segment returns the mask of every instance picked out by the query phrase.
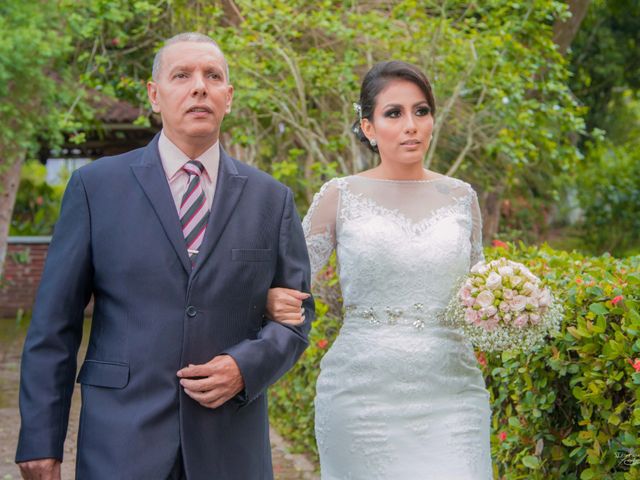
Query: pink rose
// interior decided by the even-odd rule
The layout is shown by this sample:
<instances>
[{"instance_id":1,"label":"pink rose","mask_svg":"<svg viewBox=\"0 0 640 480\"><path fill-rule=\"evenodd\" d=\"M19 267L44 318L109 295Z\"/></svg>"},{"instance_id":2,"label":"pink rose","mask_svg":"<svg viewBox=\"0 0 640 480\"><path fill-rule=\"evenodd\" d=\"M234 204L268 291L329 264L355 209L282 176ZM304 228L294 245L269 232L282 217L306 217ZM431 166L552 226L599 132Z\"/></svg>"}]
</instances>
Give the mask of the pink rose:
<instances>
[{"instance_id":1,"label":"pink rose","mask_svg":"<svg viewBox=\"0 0 640 480\"><path fill-rule=\"evenodd\" d=\"M509 301L509 304L512 310L518 312L524 310L525 307L527 303L528 298L522 295L516 295L513 299Z\"/></svg>"},{"instance_id":2,"label":"pink rose","mask_svg":"<svg viewBox=\"0 0 640 480\"><path fill-rule=\"evenodd\" d=\"M517 327L521 328L525 326L527 326L526 325L528 321L528 315L525 313L518 315L513 322L513 324Z\"/></svg>"},{"instance_id":3,"label":"pink rose","mask_svg":"<svg viewBox=\"0 0 640 480\"><path fill-rule=\"evenodd\" d=\"M510 308L509 304L505 301L504 301L499 304L499 310L502 312L507 312L511 309Z\"/></svg>"},{"instance_id":4,"label":"pink rose","mask_svg":"<svg viewBox=\"0 0 640 480\"><path fill-rule=\"evenodd\" d=\"M494 316L497 312L498 311L496 307L492 305L489 306L484 308L483 308L479 311L481 315L484 319Z\"/></svg>"},{"instance_id":5,"label":"pink rose","mask_svg":"<svg viewBox=\"0 0 640 480\"><path fill-rule=\"evenodd\" d=\"M484 329L488 331L492 331L496 329L498 325L499 321L498 317L493 316L495 317L491 317L484 321L479 324L484 328Z\"/></svg>"},{"instance_id":6,"label":"pink rose","mask_svg":"<svg viewBox=\"0 0 640 480\"><path fill-rule=\"evenodd\" d=\"M493 304L495 298L491 291L487 290L483 290L477 295L476 300L477 304L481 307L487 307Z\"/></svg>"},{"instance_id":7,"label":"pink rose","mask_svg":"<svg viewBox=\"0 0 640 480\"><path fill-rule=\"evenodd\" d=\"M548 288L544 288L546 289L543 289L539 297L538 298L538 302L539 306L544 307L548 307L550 306L552 302L552 298L550 290Z\"/></svg>"},{"instance_id":8,"label":"pink rose","mask_svg":"<svg viewBox=\"0 0 640 480\"><path fill-rule=\"evenodd\" d=\"M466 309L465 312L465 319L467 323L471 324L475 324L479 321L479 316L478 312L472 309Z\"/></svg>"},{"instance_id":9,"label":"pink rose","mask_svg":"<svg viewBox=\"0 0 640 480\"><path fill-rule=\"evenodd\" d=\"M535 313L531 313L530 315L529 313L529 320L530 320L532 324L537 324L539 323L541 318L539 314Z\"/></svg>"}]
</instances>

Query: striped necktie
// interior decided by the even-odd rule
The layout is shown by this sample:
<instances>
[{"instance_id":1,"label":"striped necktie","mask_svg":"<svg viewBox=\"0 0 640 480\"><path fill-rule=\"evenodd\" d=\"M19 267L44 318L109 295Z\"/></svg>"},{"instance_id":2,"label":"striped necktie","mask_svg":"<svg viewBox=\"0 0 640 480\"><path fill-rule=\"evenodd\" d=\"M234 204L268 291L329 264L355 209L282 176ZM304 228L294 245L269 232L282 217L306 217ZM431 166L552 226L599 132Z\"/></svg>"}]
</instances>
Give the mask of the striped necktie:
<instances>
[{"instance_id":1,"label":"striped necktie","mask_svg":"<svg viewBox=\"0 0 640 480\"><path fill-rule=\"evenodd\" d=\"M187 189L182 198L180 206L179 215L183 233L190 259L193 265L202 242L210 213L206 206L206 201L200 177L205 168L200 161L192 160L183 165L183 170L187 172L189 176Z\"/></svg>"}]
</instances>

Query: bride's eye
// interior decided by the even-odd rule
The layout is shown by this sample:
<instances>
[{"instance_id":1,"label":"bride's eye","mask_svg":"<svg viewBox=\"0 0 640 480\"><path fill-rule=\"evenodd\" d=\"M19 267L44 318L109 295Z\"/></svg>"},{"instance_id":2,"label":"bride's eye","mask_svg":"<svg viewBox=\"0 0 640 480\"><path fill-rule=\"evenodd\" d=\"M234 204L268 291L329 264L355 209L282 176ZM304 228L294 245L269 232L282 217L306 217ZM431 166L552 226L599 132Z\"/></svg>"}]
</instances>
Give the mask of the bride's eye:
<instances>
[{"instance_id":1,"label":"bride's eye","mask_svg":"<svg viewBox=\"0 0 640 480\"><path fill-rule=\"evenodd\" d=\"M426 116L430 114L431 113L431 109L429 107L423 106L425 107L419 107L416 112L416 115L421 116Z\"/></svg>"},{"instance_id":2,"label":"bride's eye","mask_svg":"<svg viewBox=\"0 0 640 480\"><path fill-rule=\"evenodd\" d=\"M399 109L391 109L393 110L386 111L384 114L385 117L392 118L397 118L399 117L401 112L400 111Z\"/></svg>"}]
</instances>

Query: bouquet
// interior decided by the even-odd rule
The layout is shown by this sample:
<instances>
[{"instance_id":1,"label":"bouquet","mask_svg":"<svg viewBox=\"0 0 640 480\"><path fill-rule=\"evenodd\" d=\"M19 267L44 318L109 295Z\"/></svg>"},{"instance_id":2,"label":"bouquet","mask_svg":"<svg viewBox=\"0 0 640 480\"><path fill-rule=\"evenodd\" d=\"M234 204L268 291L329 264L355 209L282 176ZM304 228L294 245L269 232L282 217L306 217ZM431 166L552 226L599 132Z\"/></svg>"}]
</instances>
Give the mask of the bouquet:
<instances>
[{"instance_id":1,"label":"bouquet","mask_svg":"<svg viewBox=\"0 0 640 480\"><path fill-rule=\"evenodd\" d=\"M527 351L531 350L541 343L546 335L559 330L563 314L561 305L555 301L549 288L542 285L540 279L534 275L522 264L503 258L487 263L480 262L473 267L457 293L453 297L446 310L446 315L453 325L459 328L475 347L485 351L498 351L516 349Z\"/></svg>"}]
</instances>

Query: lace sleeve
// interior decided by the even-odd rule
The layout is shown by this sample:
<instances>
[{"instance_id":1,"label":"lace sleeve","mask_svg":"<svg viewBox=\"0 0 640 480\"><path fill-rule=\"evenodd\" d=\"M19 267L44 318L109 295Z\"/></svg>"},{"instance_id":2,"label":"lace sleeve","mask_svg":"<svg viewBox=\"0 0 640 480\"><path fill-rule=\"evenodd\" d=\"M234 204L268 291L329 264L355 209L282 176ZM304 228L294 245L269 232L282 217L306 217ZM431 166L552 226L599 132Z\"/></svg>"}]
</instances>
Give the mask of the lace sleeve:
<instances>
[{"instance_id":1,"label":"lace sleeve","mask_svg":"<svg viewBox=\"0 0 640 480\"><path fill-rule=\"evenodd\" d=\"M315 194L311 205L303 221L303 228L309 255L313 279L327 262L336 244L336 221L338 206L339 191L333 179L323 185L319 192Z\"/></svg>"},{"instance_id":2,"label":"lace sleeve","mask_svg":"<svg viewBox=\"0 0 640 480\"><path fill-rule=\"evenodd\" d=\"M472 219L472 228L470 240L471 244L470 265L472 266L481 261L484 261L482 238L482 222L481 213L476 192L472 191L471 211Z\"/></svg>"}]
</instances>

